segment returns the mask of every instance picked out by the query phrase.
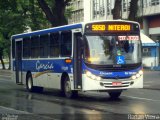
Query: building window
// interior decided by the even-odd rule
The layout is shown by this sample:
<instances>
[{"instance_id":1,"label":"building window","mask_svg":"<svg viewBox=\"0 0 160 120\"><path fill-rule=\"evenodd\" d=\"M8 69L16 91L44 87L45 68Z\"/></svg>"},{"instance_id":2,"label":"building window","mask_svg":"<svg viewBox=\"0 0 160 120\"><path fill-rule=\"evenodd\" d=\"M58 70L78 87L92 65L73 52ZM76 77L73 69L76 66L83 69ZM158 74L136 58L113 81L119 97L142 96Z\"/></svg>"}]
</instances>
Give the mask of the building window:
<instances>
[{"instance_id":1,"label":"building window","mask_svg":"<svg viewBox=\"0 0 160 120\"><path fill-rule=\"evenodd\" d=\"M131 11L130 10L130 2L132 1L128 0L124 0L122 1L123 7L122 5L123 9L122 7L123 12Z\"/></svg>"},{"instance_id":2,"label":"building window","mask_svg":"<svg viewBox=\"0 0 160 120\"><path fill-rule=\"evenodd\" d=\"M99 13L102 18L105 14L104 1L105 0L100 0L100 4L99 2L100 6L99 5L100 9L99 7Z\"/></svg>"},{"instance_id":3,"label":"building window","mask_svg":"<svg viewBox=\"0 0 160 120\"><path fill-rule=\"evenodd\" d=\"M107 15L111 15L111 1L109 0L107 0Z\"/></svg>"},{"instance_id":4,"label":"building window","mask_svg":"<svg viewBox=\"0 0 160 120\"><path fill-rule=\"evenodd\" d=\"M151 48L143 48L143 52L142 50L143 54L142 52L143 57L147 57L151 56Z\"/></svg>"},{"instance_id":5,"label":"building window","mask_svg":"<svg viewBox=\"0 0 160 120\"><path fill-rule=\"evenodd\" d=\"M141 3L143 7L144 8L148 7L149 3L149 1L147 0L141 0Z\"/></svg>"},{"instance_id":6,"label":"building window","mask_svg":"<svg viewBox=\"0 0 160 120\"><path fill-rule=\"evenodd\" d=\"M151 0L151 6L159 5L159 0Z\"/></svg>"},{"instance_id":7,"label":"building window","mask_svg":"<svg viewBox=\"0 0 160 120\"><path fill-rule=\"evenodd\" d=\"M122 7L124 13L125 12L127 11L127 1L125 0L123 0L123 9Z\"/></svg>"},{"instance_id":8,"label":"building window","mask_svg":"<svg viewBox=\"0 0 160 120\"><path fill-rule=\"evenodd\" d=\"M104 4L104 0L93 0L93 18L102 17L105 15L105 9Z\"/></svg>"}]
</instances>

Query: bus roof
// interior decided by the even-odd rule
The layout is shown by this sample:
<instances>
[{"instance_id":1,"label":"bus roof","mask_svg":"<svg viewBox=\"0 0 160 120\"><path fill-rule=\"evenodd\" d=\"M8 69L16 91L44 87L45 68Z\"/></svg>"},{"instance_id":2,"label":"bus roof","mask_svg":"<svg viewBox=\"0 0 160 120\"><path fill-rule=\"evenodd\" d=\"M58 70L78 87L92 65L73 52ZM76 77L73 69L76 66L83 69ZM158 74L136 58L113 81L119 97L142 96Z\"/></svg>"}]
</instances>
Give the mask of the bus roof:
<instances>
[{"instance_id":1,"label":"bus roof","mask_svg":"<svg viewBox=\"0 0 160 120\"><path fill-rule=\"evenodd\" d=\"M37 35L46 34L58 31L62 31L69 30L73 29L82 28L82 24L80 23L78 24L67 25L63 26L55 27L47 29L40 30L27 33L17 34L12 36L12 39L17 39L21 38L26 37Z\"/></svg>"},{"instance_id":2,"label":"bus roof","mask_svg":"<svg viewBox=\"0 0 160 120\"><path fill-rule=\"evenodd\" d=\"M31 37L29 36L39 35L46 34L58 31L62 31L69 30L73 29L82 28L83 24L91 23L102 22L130 22L138 24L140 23L133 21L124 20L118 19L120 20L100 20L94 21L84 22L75 24L60 26L51 28L40 30L27 33L17 34L12 36L12 39L17 39L25 37Z\"/></svg>"}]
</instances>

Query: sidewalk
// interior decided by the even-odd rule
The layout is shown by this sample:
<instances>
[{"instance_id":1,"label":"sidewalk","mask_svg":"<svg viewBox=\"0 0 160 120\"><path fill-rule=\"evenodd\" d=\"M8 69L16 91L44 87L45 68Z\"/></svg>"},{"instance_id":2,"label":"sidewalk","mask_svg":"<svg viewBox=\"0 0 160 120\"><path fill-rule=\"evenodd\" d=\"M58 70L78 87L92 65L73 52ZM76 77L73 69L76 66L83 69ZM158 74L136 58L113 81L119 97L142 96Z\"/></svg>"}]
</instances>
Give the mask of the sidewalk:
<instances>
[{"instance_id":1,"label":"sidewalk","mask_svg":"<svg viewBox=\"0 0 160 120\"><path fill-rule=\"evenodd\" d=\"M5 76L7 78L11 78L11 70L4 70L0 69L0 77L4 77Z\"/></svg>"}]
</instances>

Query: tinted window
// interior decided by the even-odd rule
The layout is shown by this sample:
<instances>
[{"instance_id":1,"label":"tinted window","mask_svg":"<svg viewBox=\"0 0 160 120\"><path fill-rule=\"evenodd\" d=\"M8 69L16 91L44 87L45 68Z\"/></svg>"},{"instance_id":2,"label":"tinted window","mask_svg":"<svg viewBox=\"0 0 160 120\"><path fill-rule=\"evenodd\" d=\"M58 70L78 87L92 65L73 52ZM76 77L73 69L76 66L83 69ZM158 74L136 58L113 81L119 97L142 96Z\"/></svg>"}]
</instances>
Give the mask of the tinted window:
<instances>
[{"instance_id":1,"label":"tinted window","mask_svg":"<svg viewBox=\"0 0 160 120\"><path fill-rule=\"evenodd\" d=\"M61 35L61 56L63 57L67 57L71 56L72 46L72 32L70 31L65 31L67 32L62 32Z\"/></svg>"},{"instance_id":2,"label":"tinted window","mask_svg":"<svg viewBox=\"0 0 160 120\"><path fill-rule=\"evenodd\" d=\"M60 51L60 46L59 37L59 33L54 33L50 34L50 57L59 57Z\"/></svg>"},{"instance_id":3,"label":"tinted window","mask_svg":"<svg viewBox=\"0 0 160 120\"><path fill-rule=\"evenodd\" d=\"M39 57L39 52L40 54L39 50L40 52L39 47L39 36L33 36L31 39L31 56L32 58L36 58Z\"/></svg>"},{"instance_id":4,"label":"tinted window","mask_svg":"<svg viewBox=\"0 0 160 120\"><path fill-rule=\"evenodd\" d=\"M49 49L48 44L49 46L49 36L47 35L42 35L44 36L40 36L40 57L48 57Z\"/></svg>"},{"instance_id":5,"label":"tinted window","mask_svg":"<svg viewBox=\"0 0 160 120\"><path fill-rule=\"evenodd\" d=\"M29 58L30 56L31 51L30 53L31 48L30 39L31 38L24 38L23 41L23 58Z\"/></svg>"},{"instance_id":6,"label":"tinted window","mask_svg":"<svg viewBox=\"0 0 160 120\"><path fill-rule=\"evenodd\" d=\"M15 39L12 39L12 58L15 58Z\"/></svg>"}]
</instances>

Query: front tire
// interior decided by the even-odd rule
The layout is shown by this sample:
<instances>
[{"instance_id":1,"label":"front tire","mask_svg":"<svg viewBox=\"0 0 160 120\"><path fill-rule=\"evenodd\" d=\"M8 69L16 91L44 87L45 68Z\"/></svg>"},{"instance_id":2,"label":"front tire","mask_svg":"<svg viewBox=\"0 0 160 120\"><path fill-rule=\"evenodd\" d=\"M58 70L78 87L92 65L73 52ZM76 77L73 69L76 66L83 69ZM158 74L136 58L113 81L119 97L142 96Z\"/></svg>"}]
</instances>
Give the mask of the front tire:
<instances>
[{"instance_id":1,"label":"front tire","mask_svg":"<svg viewBox=\"0 0 160 120\"><path fill-rule=\"evenodd\" d=\"M108 93L111 99L118 99L122 92L123 91L112 91L114 92L110 92Z\"/></svg>"},{"instance_id":2,"label":"front tire","mask_svg":"<svg viewBox=\"0 0 160 120\"><path fill-rule=\"evenodd\" d=\"M68 76L65 78L64 85L64 93L65 97L70 98L76 98L78 95L78 91L71 90L71 85L69 77Z\"/></svg>"}]
</instances>

